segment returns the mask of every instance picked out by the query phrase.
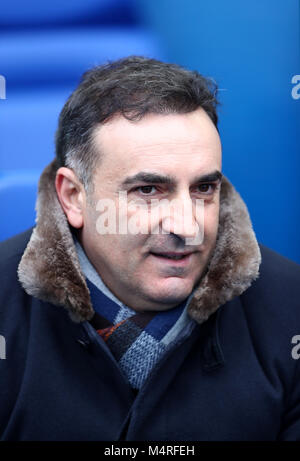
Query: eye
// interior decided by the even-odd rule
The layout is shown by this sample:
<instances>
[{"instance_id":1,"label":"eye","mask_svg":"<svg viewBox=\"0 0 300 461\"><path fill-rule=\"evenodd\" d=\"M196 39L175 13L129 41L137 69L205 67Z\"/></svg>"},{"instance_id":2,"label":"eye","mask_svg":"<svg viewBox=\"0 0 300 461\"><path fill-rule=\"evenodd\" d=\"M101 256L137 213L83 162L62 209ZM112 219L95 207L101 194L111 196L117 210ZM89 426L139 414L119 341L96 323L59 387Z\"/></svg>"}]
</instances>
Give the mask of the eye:
<instances>
[{"instance_id":1,"label":"eye","mask_svg":"<svg viewBox=\"0 0 300 461\"><path fill-rule=\"evenodd\" d=\"M153 195L157 190L155 186L150 185L146 185L144 186L140 186L134 189L134 191L138 191L139 192L143 195Z\"/></svg>"},{"instance_id":2,"label":"eye","mask_svg":"<svg viewBox=\"0 0 300 461\"><path fill-rule=\"evenodd\" d=\"M211 183L203 183L196 186L197 192L199 192L202 194L208 195L212 194L215 190L217 186L217 184Z\"/></svg>"}]
</instances>

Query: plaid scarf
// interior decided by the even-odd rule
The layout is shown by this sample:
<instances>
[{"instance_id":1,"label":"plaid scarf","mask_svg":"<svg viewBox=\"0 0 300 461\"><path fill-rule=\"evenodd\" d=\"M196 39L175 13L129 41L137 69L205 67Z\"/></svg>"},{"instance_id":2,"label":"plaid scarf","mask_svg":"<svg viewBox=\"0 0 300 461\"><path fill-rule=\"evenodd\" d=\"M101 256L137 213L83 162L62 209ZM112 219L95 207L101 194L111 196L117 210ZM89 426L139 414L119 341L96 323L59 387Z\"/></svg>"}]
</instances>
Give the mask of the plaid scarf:
<instances>
[{"instance_id":1,"label":"plaid scarf","mask_svg":"<svg viewBox=\"0 0 300 461\"><path fill-rule=\"evenodd\" d=\"M186 302L184 302L172 309L165 311L152 311L140 313L134 311L126 306L117 304L110 299L91 282L87 280L95 313L94 317L90 322L109 348L133 388L140 389L150 372L166 350L173 335L168 335L172 327L176 330L183 326L184 310Z\"/></svg>"},{"instance_id":2,"label":"plaid scarf","mask_svg":"<svg viewBox=\"0 0 300 461\"><path fill-rule=\"evenodd\" d=\"M100 276L90 262L79 242L74 235L74 241L81 269L85 275L95 313L90 323L103 339L118 363L123 373L127 378L134 389L140 389L151 371L166 351L170 347L180 338L186 328L193 328L195 322L187 315L187 305L192 295L184 302L172 309L165 311L151 311L143 313L139 313L126 306L117 298L113 294L103 282Z\"/></svg>"}]
</instances>

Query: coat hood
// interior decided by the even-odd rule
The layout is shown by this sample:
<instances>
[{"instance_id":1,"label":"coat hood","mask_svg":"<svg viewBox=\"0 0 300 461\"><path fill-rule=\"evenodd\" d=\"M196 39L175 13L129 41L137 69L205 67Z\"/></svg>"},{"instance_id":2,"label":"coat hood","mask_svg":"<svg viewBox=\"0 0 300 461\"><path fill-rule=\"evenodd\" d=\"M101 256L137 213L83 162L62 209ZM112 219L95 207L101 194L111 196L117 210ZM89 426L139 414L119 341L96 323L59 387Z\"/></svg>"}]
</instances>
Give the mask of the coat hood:
<instances>
[{"instance_id":1,"label":"coat hood","mask_svg":"<svg viewBox=\"0 0 300 461\"><path fill-rule=\"evenodd\" d=\"M89 320L93 317L94 313L89 292L84 275L81 270L71 231L68 222L57 196L55 186L55 178L57 167L55 160L45 168L40 178L36 208L37 214L36 225L20 262L18 270L19 281L28 294L44 301L63 306L68 310L72 320L79 322ZM188 308L189 315L199 323L203 322L222 305L244 292L259 275L259 267L261 260L260 250L252 227L246 205L227 178L223 176L220 195L220 210L218 234L215 248L207 270L195 290Z\"/></svg>"}]
</instances>

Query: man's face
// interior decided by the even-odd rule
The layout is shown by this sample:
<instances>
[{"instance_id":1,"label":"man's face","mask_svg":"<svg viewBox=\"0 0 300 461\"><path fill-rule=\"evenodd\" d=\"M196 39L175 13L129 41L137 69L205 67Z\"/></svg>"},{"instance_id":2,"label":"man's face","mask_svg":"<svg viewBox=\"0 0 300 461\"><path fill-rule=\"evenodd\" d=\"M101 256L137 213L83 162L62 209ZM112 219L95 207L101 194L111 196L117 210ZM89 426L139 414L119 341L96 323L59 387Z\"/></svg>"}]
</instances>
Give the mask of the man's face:
<instances>
[{"instance_id":1,"label":"man's face","mask_svg":"<svg viewBox=\"0 0 300 461\"><path fill-rule=\"evenodd\" d=\"M164 310L174 307L188 297L204 272L214 249L218 230L220 181L217 173L221 171L221 146L219 136L213 123L203 109L188 114L148 115L138 122L132 122L119 115L95 131L94 142L101 156L94 178L94 190L83 211L83 226L80 232L80 239L88 257L107 286L125 304L138 311L147 310ZM116 212L117 232L104 234L98 227L101 220L101 204L114 204ZM166 203L177 203L172 207L162 207L158 213L158 205L163 198ZM118 232L119 219L123 222L122 233ZM124 222L131 223L125 233ZM124 197L129 205L124 207ZM203 239L198 238L203 230ZM138 206L142 201L144 206Z\"/></svg>"}]
</instances>

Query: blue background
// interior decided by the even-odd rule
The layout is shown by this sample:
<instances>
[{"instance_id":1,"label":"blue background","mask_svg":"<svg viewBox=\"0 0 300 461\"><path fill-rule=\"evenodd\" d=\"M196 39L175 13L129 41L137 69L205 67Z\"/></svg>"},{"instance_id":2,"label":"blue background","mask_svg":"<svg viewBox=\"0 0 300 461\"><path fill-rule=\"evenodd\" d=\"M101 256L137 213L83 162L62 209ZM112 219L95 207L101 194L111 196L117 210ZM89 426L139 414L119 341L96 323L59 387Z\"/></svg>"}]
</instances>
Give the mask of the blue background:
<instances>
[{"instance_id":1,"label":"blue background","mask_svg":"<svg viewBox=\"0 0 300 461\"><path fill-rule=\"evenodd\" d=\"M299 43L299 0L256 0L252 1L228 0L96 0L52 1L48 3L33 0L23 1L12 0L1 5L0 20L0 74L6 77L6 99L0 100L0 241L34 224L34 205L38 178L42 170L54 157L54 137L59 113L66 99L76 86L82 73L91 66L131 54L140 54L180 64L215 79L218 84L221 104L219 108L220 130L223 147L223 170L238 190L247 204L258 240L288 257L300 263L300 241L299 236L300 214L300 99L292 99L292 77L300 72Z\"/></svg>"}]
</instances>

